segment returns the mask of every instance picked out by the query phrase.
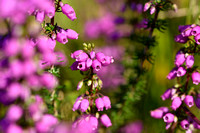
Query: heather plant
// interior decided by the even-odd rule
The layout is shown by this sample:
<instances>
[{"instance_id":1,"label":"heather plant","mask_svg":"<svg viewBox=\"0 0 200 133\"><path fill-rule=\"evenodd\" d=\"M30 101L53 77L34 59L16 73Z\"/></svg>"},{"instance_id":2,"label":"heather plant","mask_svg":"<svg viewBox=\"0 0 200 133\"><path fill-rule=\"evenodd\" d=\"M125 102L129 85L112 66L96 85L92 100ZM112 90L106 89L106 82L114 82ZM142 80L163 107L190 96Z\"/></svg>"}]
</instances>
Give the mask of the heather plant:
<instances>
[{"instance_id":1,"label":"heather plant","mask_svg":"<svg viewBox=\"0 0 200 133\"><path fill-rule=\"evenodd\" d=\"M176 79L175 85L166 90L162 96L161 95L162 100L172 99L171 105L171 109L167 107L161 107L157 109L151 111L151 116L158 119L164 118L163 119L166 124L166 129L170 132L175 132L179 127L187 132L192 132L200 129L200 121L196 115L191 109L191 107L195 106L197 111L199 107L199 89L197 86L199 83L199 73L198 66L195 65L195 58L198 54L199 50L199 25L193 24L191 25L180 25L178 29L179 29L180 34L175 37L175 41L179 43L184 44L177 53L174 62L175 66L167 76L167 79L171 80Z\"/></svg>"},{"instance_id":2,"label":"heather plant","mask_svg":"<svg viewBox=\"0 0 200 133\"><path fill-rule=\"evenodd\" d=\"M0 93L1 96L0 101L1 110L0 131L2 132L9 133L36 132L40 133L59 132L62 126L56 117L56 111L51 114L48 114L50 107L46 108L46 101L43 100L40 91L45 90L46 95L51 94L49 101L54 101L56 96L56 87L58 84L57 76L59 71L56 67L58 65L63 65L66 63L66 59L63 53L54 51L56 40L64 44L67 43L67 39L77 39L78 35L75 31L68 29L65 30L55 24L54 23L54 17L56 12L62 9L62 12L71 20L77 19L75 13L72 7L67 4L63 4L61 0L55 1L44 0L40 1L31 0L31 1L26 0L22 1L12 0L0 0L0 16L7 27L7 30L1 35L0 42L0 51L1 55L0 66L0 80L1 78ZM50 23L44 21L46 15L50 19ZM62 128L64 133L71 129L66 127ZM31 15L35 16L36 21L30 16ZM53 104L50 103L51 107L54 108Z\"/></svg>"},{"instance_id":3,"label":"heather plant","mask_svg":"<svg viewBox=\"0 0 200 133\"><path fill-rule=\"evenodd\" d=\"M71 69L74 70L79 70L84 77L83 80L80 81L77 86L77 90L85 89L84 94L80 95L76 100L73 106L73 111L79 110L78 111L80 112L81 116L73 123L72 127L79 131L80 132L86 132L90 133L99 131L98 130L98 125L101 125L97 122L100 120L102 124L106 127L109 127L113 124L107 114L100 113L106 109L107 110L111 108L111 102L108 96L105 96L99 92L102 88L103 83L96 73L97 71L101 71L102 67L105 67L109 65L114 62L114 60L112 56L108 56L101 52L97 52L97 54L94 50L94 44L88 44L84 43L84 50L78 50L74 52L71 54L71 58L75 59L76 61L71 65Z\"/></svg>"}]
</instances>

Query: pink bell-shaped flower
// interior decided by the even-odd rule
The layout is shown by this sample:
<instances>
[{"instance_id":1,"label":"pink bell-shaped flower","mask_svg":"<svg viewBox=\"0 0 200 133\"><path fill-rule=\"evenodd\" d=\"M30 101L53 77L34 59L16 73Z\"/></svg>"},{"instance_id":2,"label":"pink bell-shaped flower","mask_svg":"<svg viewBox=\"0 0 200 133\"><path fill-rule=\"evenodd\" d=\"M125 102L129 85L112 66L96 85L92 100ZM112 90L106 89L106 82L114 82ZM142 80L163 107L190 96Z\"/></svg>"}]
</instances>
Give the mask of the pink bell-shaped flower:
<instances>
[{"instance_id":1,"label":"pink bell-shaped flower","mask_svg":"<svg viewBox=\"0 0 200 133\"><path fill-rule=\"evenodd\" d=\"M105 114L103 114L100 118L101 121L104 126L108 127L112 126L112 124L110 118Z\"/></svg>"},{"instance_id":2,"label":"pink bell-shaped flower","mask_svg":"<svg viewBox=\"0 0 200 133\"><path fill-rule=\"evenodd\" d=\"M102 98L100 98L100 97L96 99L95 102L96 106L98 110L99 111L103 111L104 106L104 102Z\"/></svg>"},{"instance_id":3,"label":"pink bell-shaped flower","mask_svg":"<svg viewBox=\"0 0 200 133\"><path fill-rule=\"evenodd\" d=\"M85 112L88 108L89 107L89 103L88 99L84 99L81 101L80 108L81 112Z\"/></svg>"},{"instance_id":4,"label":"pink bell-shaped flower","mask_svg":"<svg viewBox=\"0 0 200 133\"><path fill-rule=\"evenodd\" d=\"M104 105L106 109L106 110L111 108L111 104L110 100L108 96L103 96L102 98Z\"/></svg>"},{"instance_id":5,"label":"pink bell-shaped flower","mask_svg":"<svg viewBox=\"0 0 200 133\"><path fill-rule=\"evenodd\" d=\"M72 20L72 21L76 19L76 15L74 10L70 5L66 4L62 5L61 3L61 8L63 13L70 19Z\"/></svg>"},{"instance_id":6,"label":"pink bell-shaped flower","mask_svg":"<svg viewBox=\"0 0 200 133\"><path fill-rule=\"evenodd\" d=\"M192 74L192 78L193 84L194 84L198 85L200 81L200 73L198 72L193 72Z\"/></svg>"},{"instance_id":7,"label":"pink bell-shaped flower","mask_svg":"<svg viewBox=\"0 0 200 133\"><path fill-rule=\"evenodd\" d=\"M187 105L190 107L192 107L194 104L194 100L193 96L188 95L187 94L184 100L184 101L186 104Z\"/></svg>"},{"instance_id":8,"label":"pink bell-shaped flower","mask_svg":"<svg viewBox=\"0 0 200 133\"><path fill-rule=\"evenodd\" d=\"M174 120L174 115L172 113L168 113L164 115L163 118L164 122L168 123L172 123Z\"/></svg>"},{"instance_id":9,"label":"pink bell-shaped flower","mask_svg":"<svg viewBox=\"0 0 200 133\"><path fill-rule=\"evenodd\" d=\"M171 108L174 110L175 110L181 106L182 102L180 97L175 97L172 102Z\"/></svg>"}]
</instances>

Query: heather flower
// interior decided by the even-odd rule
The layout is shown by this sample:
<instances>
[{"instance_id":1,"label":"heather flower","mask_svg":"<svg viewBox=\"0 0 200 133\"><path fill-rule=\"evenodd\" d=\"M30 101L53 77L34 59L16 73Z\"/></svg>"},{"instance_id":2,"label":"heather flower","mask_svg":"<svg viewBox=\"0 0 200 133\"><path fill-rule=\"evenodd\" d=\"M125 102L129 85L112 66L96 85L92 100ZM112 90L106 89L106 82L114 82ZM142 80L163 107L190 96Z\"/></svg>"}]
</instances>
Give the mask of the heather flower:
<instances>
[{"instance_id":1,"label":"heather flower","mask_svg":"<svg viewBox=\"0 0 200 133\"><path fill-rule=\"evenodd\" d=\"M172 102L171 108L174 110L175 110L181 106L182 102L180 98L181 97L175 97Z\"/></svg>"},{"instance_id":2,"label":"heather flower","mask_svg":"<svg viewBox=\"0 0 200 133\"><path fill-rule=\"evenodd\" d=\"M200 109L200 96L198 96L195 100L196 107Z\"/></svg>"},{"instance_id":3,"label":"heather flower","mask_svg":"<svg viewBox=\"0 0 200 133\"><path fill-rule=\"evenodd\" d=\"M23 133L23 129L19 126L13 123L9 125L6 130L6 133Z\"/></svg>"},{"instance_id":4,"label":"heather flower","mask_svg":"<svg viewBox=\"0 0 200 133\"><path fill-rule=\"evenodd\" d=\"M146 2L148 3L145 3L143 11L145 12L146 11L150 8L151 4L151 2Z\"/></svg>"},{"instance_id":5,"label":"heather flower","mask_svg":"<svg viewBox=\"0 0 200 133\"><path fill-rule=\"evenodd\" d=\"M86 62L78 62L77 66L77 70L78 69L82 71L87 71L88 69L86 65Z\"/></svg>"},{"instance_id":6,"label":"heather flower","mask_svg":"<svg viewBox=\"0 0 200 133\"><path fill-rule=\"evenodd\" d=\"M70 66L71 70L80 70L77 68L79 63L80 62L76 61Z\"/></svg>"},{"instance_id":7,"label":"heather flower","mask_svg":"<svg viewBox=\"0 0 200 133\"><path fill-rule=\"evenodd\" d=\"M142 133L143 125L144 124L140 121L135 121L127 125L121 129L120 128L120 133Z\"/></svg>"},{"instance_id":8,"label":"heather flower","mask_svg":"<svg viewBox=\"0 0 200 133\"><path fill-rule=\"evenodd\" d=\"M62 5L61 3L61 8L63 13L70 19L72 20L72 21L76 19L76 15L74 10L70 5L66 4Z\"/></svg>"},{"instance_id":9,"label":"heather flower","mask_svg":"<svg viewBox=\"0 0 200 133\"><path fill-rule=\"evenodd\" d=\"M186 73L186 69L182 67L179 67L177 71L177 77L180 77L185 75Z\"/></svg>"},{"instance_id":10,"label":"heather flower","mask_svg":"<svg viewBox=\"0 0 200 133\"><path fill-rule=\"evenodd\" d=\"M6 119L10 121L11 122L15 122L20 119L23 114L23 111L21 107L17 105L11 105L8 110L6 115Z\"/></svg>"},{"instance_id":11,"label":"heather flower","mask_svg":"<svg viewBox=\"0 0 200 133\"><path fill-rule=\"evenodd\" d=\"M40 81L41 79L41 84L48 88L48 89L52 89L56 87L57 83L57 80L52 74L48 73L43 73L45 74L41 75Z\"/></svg>"},{"instance_id":12,"label":"heather flower","mask_svg":"<svg viewBox=\"0 0 200 133\"><path fill-rule=\"evenodd\" d=\"M196 38L194 38L197 44L200 45L200 34L199 34L194 37Z\"/></svg>"},{"instance_id":13,"label":"heather flower","mask_svg":"<svg viewBox=\"0 0 200 133\"><path fill-rule=\"evenodd\" d=\"M96 52L92 51L90 53L90 58L93 59L95 58L95 53Z\"/></svg>"},{"instance_id":14,"label":"heather flower","mask_svg":"<svg viewBox=\"0 0 200 133\"><path fill-rule=\"evenodd\" d=\"M177 74L177 68L174 68L174 70L173 68L167 76L167 79L171 80L172 79L176 78Z\"/></svg>"},{"instance_id":15,"label":"heather flower","mask_svg":"<svg viewBox=\"0 0 200 133\"><path fill-rule=\"evenodd\" d=\"M52 115L48 114L44 114L46 115L43 115L40 121L36 122L36 128L38 132L45 132L43 133L47 132L50 132L52 130L53 126L57 124L58 122L57 118Z\"/></svg>"},{"instance_id":16,"label":"heather flower","mask_svg":"<svg viewBox=\"0 0 200 133\"><path fill-rule=\"evenodd\" d=\"M96 54L96 58L99 62L103 63L101 62L105 63L106 59L105 60L105 55L103 53L99 52L97 53Z\"/></svg>"},{"instance_id":17,"label":"heather flower","mask_svg":"<svg viewBox=\"0 0 200 133\"><path fill-rule=\"evenodd\" d=\"M49 6L48 11L47 9L45 13L50 19L53 18L55 15L55 6L52 4L53 5Z\"/></svg>"},{"instance_id":18,"label":"heather flower","mask_svg":"<svg viewBox=\"0 0 200 133\"><path fill-rule=\"evenodd\" d=\"M68 41L67 37L65 32L58 32L56 38L57 41L63 44L66 44Z\"/></svg>"},{"instance_id":19,"label":"heather flower","mask_svg":"<svg viewBox=\"0 0 200 133\"><path fill-rule=\"evenodd\" d=\"M183 37L187 37L191 36L192 28L188 28L181 33Z\"/></svg>"},{"instance_id":20,"label":"heather flower","mask_svg":"<svg viewBox=\"0 0 200 133\"><path fill-rule=\"evenodd\" d=\"M66 32L67 38L72 39L78 39L78 35L80 35L75 31L71 29L67 29Z\"/></svg>"},{"instance_id":21,"label":"heather flower","mask_svg":"<svg viewBox=\"0 0 200 133\"><path fill-rule=\"evenodd\" d=\"M193 72L192 74L192 78L193 84L194 84L198 85L200 81L200 73L198 72Z\"/></svg>"},{"instance_id":22,"label":"heather flower","mask_svg":"<svg viewBox=\"0 0 200 133\"><path fill-rule=\"evenodd\" d=\"M170 88L166 90L163 94L164 95L161 95L162 100L164 100L168 99L172 97L172 89Z\"/></svg>"},{"instance_id":23,"label":"heather flower","mask_svg":"<svg viewBox=\"0 0 200 133\"><path fill-rule=\"evenodd\" d=\"M88 99L83 99L81 102L80 106L80 110L83 112L84 112L88 109L89 105L89 103Z\"/></svg>"},{"instance_id":24,"label":"heather flower","mask_svg":"<svg viewBox=\"0 0 200 133\"><path fill-rule=\"evenodd\" d=\"M191 27L191 25L180 25L179 24L178 29L181 34L183 32L187 29Z\"/></svg>"},{"instance_id":25,"label":"heather flower","mask_svg":"<svg viewBox=\"0 0 200 133\"><path fill-rule=\"evenodd\" d=\"M200 33L200 26L196 26L192 29L191 34L191 35L196 36Z\"/></svg>"},{"instance_id":26,"label":"heather flower","mask_svg":"<svg viewBox=\"0 0 200 133\"><path fill-rule=\"evenodd\" d=\"M94 61L93 59L92 66L95 71L99 71L101 68L101 63L97 60L95 59Z\"/></svg>"},{"instance_id":27,"label":"heather flower","mask_svg":"<svg viewBox=\"0 0 200 133\"><path fill-rule=\"evenodd\" d=\"M89 68L92 66L92 62L93 62L89 57L86 62L86 67Z\"/></svg>"},{"instance_id":28,"label":"heather flower","mask_svg":"<svg viewBox=\"0 0 200 133\"><path fill-rule=\"evenodd\" d=\"M103 114L100 118L101 121L104 126L108 127L112 126L112 124L109 118L106 114Z\"/></svg>"},{"instance_id":29,"label":"heather flower","mask_svg":"<svg viewBox=\"0 0 200 133\"><path fill-rule=\"evenodd\" d=\"M89 118L89 123L91 124L92 128L92 130L96 130L98 126L98 119L96 117L92 116L90 117Z\"/></svg>"},{"instance_id":30,"label":"heather flower","mask_svg":"<svg viewBox=\"0 0 200 133\"><path fill-rule=\"evenodd\" d=\"M106 110L111 108L111 104L110 100L108 96L103 96L102 98L104 105L106 109Z\"/></svg>"},{"instance_id":31,"label":"heather flower","mask_svg":"<svg viewBox=\"0 0 200 133\"><path fill-rule=\"evenodd\" d=\"M73 106L72 110L75 111L78 109L79 109L81 103L82 97L80 95L76 100Z\"/></svg>"},{"instance_id":32,"label":"heather flower","mask_svg":"<svg viewBox=\"0 0 200 133\"><path fill-rule=\"evenodd\" d=\"M36 20L41 23L44 21L45 16L45 12L43 11L38 11L36 14Z\"/></svg>"},{"instance_id":33,"label":"heather flower","mask_svg":"<svg viewBox=\"0 0 200 133\"><path fill-rule=\"evenodd\" d=\"M164 122L168 123L172 123L174 120L174 115L172 113L168 113L164 115L163 118Z\"/></svg>"},{"instance_id":34,"label":"heather flower","mask_svg":"<svg viewBox=\"0 0 200 133\"><path fill-rule=\"evenodd\" d=\"M150 9L150 14L151 14L155 13L156 9L155 6L152 6Z\"/></svg>"},{"instance_id":35,"label":"heather flower","mask_svg":"<svg viewBox=\"0 0 200 133\"><path fill-rule=\"evenodd\" d=\"M186 43L188 41L188 37L183 37L182 34L180 34L175 37L175 41L179 43Z\"/></svg>"},{"instance_id":36,"label":"heather flower","mask_svg":"<svg viewBox=\"0 0 200 133\"><path fill-rule=\"evenodd\" d=\"M99 111L103 111L104 105L105 107L103 99L99 97L99 99L98 97L95 101L96 106L98 110Z\"/></svg>"},{"instance_id":37,"label":"heather flower","mask_svg":"<svg viewBox=\"0 0 200 133\"><path fill-rule=\"evenodd\" d=\"M184 63L186 59L185 58L185 54L181 52L179 52L176 54L175 61L175 65L178 67Z\"/></svg>"},{"instance_id":38,"label":"heather flower","mask_svg":"<svg viewBox=\"0 0 200 133\"><path fill-rule=\"evenodd\" d=\"M162 118L164 113L163 110L159 109L154 109L156 110L150 111L151 118L152 117L158 119Z\"/></svg>"},{"instance_id":39,"label":"heather flower","mask_svg":"<svg viewBox=\"0 0 200 133\"><path fill-rule=\"evenodd\" d=\"M180 123L181 127L186 130L190 129L189 128L189 126L190 124L188 120L182 120Z\"/></svg>"},{"instance_id":40,"label":"heather flower","mask_svg":"<svg viewBox=\"0 0 200 133\"><path fill-rule=\"evenodd\" d=\"M190 107L192 107L194 105L194 101L193 96L188 95L187 94L184 100L184 101L186 104L187 105Z\"/></svg>"},{"instance_id":41,"label":"heather flower","mask_svg":"<svg viewBox=\"0 0 200 133\"><path fill-rule=\"evenodd\" d=\"M193 66L194 62L194 56L192 55L188 55L186 59L186 66L187 68L191 68Z\"/></svg>"},{"instance_id":42,"label":"heather flower","mask_svg":"<svg viewBox=\"0 0 200 133\"><path fill-rule=\"evenodd\" d=\"M84 52L82 52L77 58L76 56L76 61L86 61L88 59L88 55Z\"/></svg>"}]
</instances>

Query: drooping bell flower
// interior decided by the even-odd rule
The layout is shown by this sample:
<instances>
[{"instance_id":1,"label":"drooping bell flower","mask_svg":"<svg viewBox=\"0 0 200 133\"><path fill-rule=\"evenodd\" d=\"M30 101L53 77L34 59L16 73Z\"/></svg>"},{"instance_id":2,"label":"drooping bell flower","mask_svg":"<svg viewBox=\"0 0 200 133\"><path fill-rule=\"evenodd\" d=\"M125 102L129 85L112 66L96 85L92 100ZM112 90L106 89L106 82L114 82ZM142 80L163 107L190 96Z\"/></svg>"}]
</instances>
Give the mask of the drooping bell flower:
<instances>
[{"instance_id":1,"label":"drooping bell flower","mask_svg":"<svg viewBox=\"0 0 200 133\"><path fill-rule=\"evenodd\" d=\"M66 4L62 5L64 4L61 4L61 8L63 13L70 19L72 20L72 21L76 19L76 15L74 10L70 5Z\"/></svg>"},{"instance_id":2,"label":"drooping bell flower","mask_svg":"<svg viewBox=\"0 0 200 133\"><path fill-rule=\"evenodd\" d=\"M172 97L172 89L170 88L166 90L161 96L161 97L163 101Z\"/></svg>"},{"instance_id":3,"label":"drooping bell flower","mask_svg":"<svg viewBox=\"0 0 200 133\"><path fill-rule=\"evenodd\" d=\"M145 3L143 11L146 12L150 7L152 3L150 2L146 2L148 3Z\"/></svg>"},{"instance_id":4,"label":"drooping bell flower","mask_svg":"<svg viewBox=\"0 0 200 133\"><path fill-rule=\"evenodd\" d=\"M178 67L184 63L186 59L185 58L185 54L179 51L176 55L174 64Z\"/></svg>"},{"instance_id":5,"label":"drooping bell flower","mask_svg":"<svg viewBox=\"0 0 200 133\"><path fill-rule=\"evenodd\" d=\"M163 110L159 109L157 109L150 111L151 118L152 117L158 119L162 118L164 113Z\"/></svg>"},{"instance_id":6,"label":"drooping bell flower","mask_svg":"<svg viewBox=\"0 0 200 133\"><path fill-rule=\"evenodd\" d=\"M178 34L180 35L175 36L175 42L182 43L186 43L188 41L188 37L183 37L182 34Z\"/></svg>"},{"instance_id":7,"label":"drooping bell flower","mask_svg":"<svg viewBox=\"0 0 200 133\"><path fill-rule=\"evenodd\" d=\"M73 106L72 110L75 111L79 109L81 103L82 97L80 95L76 100Z\"/></svg>"},{"instance_id":8,"label":"drooping bell flower","mask_svg":"<svg viewBox=\"0 0 200 133\"><path fill-rule=\"evenodd\" d=\"M174 120L174 115L172 113L168 113L164 115L163 118L164 122L168 123L172 123Z\"/></svg>"},{"instance_id":9,"label":"drooping bell flower","mask_svg":"<svg viewBox=\"0 0 200 133\"><path fill-rule=\"evenodd\" d=\"M184 100L184 101L186 104L187 105L189 106L187 107L192 107L194 104L194 100L193 96L188 95L187 94Z\"/></svg>"},{"instance_id":10,"label":"drooping bell flower","mask_svg":"<svg viewBox=\"0 0 200 133\"><path fill-rule=\"evenodd\" d=\"M45 16L45 12L43 11L38 11L36 14L36 20L41 23L44 21Z\"/></svg>"},{"instance_id":11,"label":"drooping bell flower","mask_svg":"<svg viewBox=\"0 0 200 133\"><path fill-rule=\"evenodd\" d=\"M179 67L177 71L177 77L180 77L185 75L186 73L186 69L182 67Z\"/></svg>"},{"instance_id":12,"label":"drooping bell flower","mask_svg":"<svg viewBox=\"0 0 200 133\"><path fill-rule=\"evenodd\" d=\"M106 110L111 108L111 104L110 100L108 96L103 96L102 98L104 105L106 109Z\"/></svg>"},{"instance_id":13,"label":"drooping bell flower","mask_svg":"<svg viewBox=\"0 0 200 133\"><path fill-rule=\"evenodd\" d=\"M97 60L95 59L94 61L93 59L92 66L95 71L99 71L101 68L101 63Z\"/></svg>"},{"instance_id":14,"label":"drooping bell flower","mask_svg":"<svg viewBox=\"0 0 200 133\"><path fill-rule=\"evenodd\" d=\"M194 84L198 85L200 82L200 73L198 72L193 72L192 74L192 78L193 84Z\"/></svg>"},{"instance_id":15,"label":"drooping bell flower","mask_svg":"<svg viewBox=\"0 0 200 133\"><path fill-rule=\"evenodd\" d=\"M105 114L103 114L100 118L101 121L104 126L108 127L112 126L112 124L110 118Z\"/></svg>"},{"instance_id":16,"label":"drooping bell flower","mask_svg":"<svg viewBox=\"0 0 200 133\"><path fill-rule=\"evenodd\" d=\"M196 35L194 39L199 46L200 44L200 34Z\"/></svg>"},{"instance_id":17,"label":"drooping bell flower","mask_svg":"<svg viewBox=\"0 0 200 133\"><path fill-rule=\"evenodd\" d=\"M173 68L169 73L167 76L167 79L171 80L172 79L176 78L177 76L177 68Z\"/></svg>"},{"instance_id":18,"label":"drooping bell flower","mask_svg":"<svg viewBox=\"0 0 200 133\"><path fill-rule=\"evenodd\" d=\"M67 29L66 31L67 35L66 33L67 37L67 38L72 39L78 39L78 35L80 35L75 31L71 29Z\"/></svg>"},{"instance_id":19,"label":"drooping bell flower","mask_svg":"<svg viewBox=\"0 0 200 133\"><path fill-rule=\"evenodd\" d=\"M174 110L175 110L181 106L182 102L180 97L175 97L172 102L171 108Z\"/></svg>"},{"instance_id":20,"label":"drooping bell flower","mask_svg":"<svg viewBox=\"0 0 200 133\"><path fill-rule=\"evenodd\" d=\"M96 117L92 116L90 117L89 118L89 123L91 124L92 128L93 131L97 129L98 127L98 119Z\"/></svg>"},{"instance_id":21,"label":"drooping bell flower","mask_svg":"<svg viewBox=\"0 0 200 133\"><path fill-rule=\"evenodd\" d=\"M81 101L80 108L81 112L85 112L88 108L89 107L89 103L88 99L84 99Z\"/></svg>"},{"instance_id":22,"label":"drooping bell flower","mask_svg":"<svg viewBox=\"0 0 200 133\"><path fill-rule=\"evenodd\" d=\"M187 68L191 68L193 66L194 62L194 56L192 55L188 55L186 59L186 66Z\"/></svg>"},{"instance_id":23,"label":"drooping bell flower","mask_svg":"<svg viewBox=\"0 0 200 133\"><path fill-rule=\"evenodd\" d=\"M95 102L96 106L98 110L99 111L103 111L104 106L104 102L102 98L100 98L100 97L96 99Z\"/></svg>"},{"instance_id":24,"label":"drooping bell flower","mask_svg":"<svg viewBox=\"0 0 200 133\"><path fill-rule=\"evenodd\" d=\"M184 119L184 120L181 121L180 124L183 129L188 130L189 129L189 125L190 125L189 121Z\"/></svg>"},{"instance_id":25,"label":"drooping bell flower","mask_svg":"<svg viewBox=\"0 0 200 133\"><path fill-rule=\"evenodd\" d=\"M200 25L199 27L198 25L194 27L191 32L191 35L196 36L200 33Z\"/></svg>"}]
</instances>

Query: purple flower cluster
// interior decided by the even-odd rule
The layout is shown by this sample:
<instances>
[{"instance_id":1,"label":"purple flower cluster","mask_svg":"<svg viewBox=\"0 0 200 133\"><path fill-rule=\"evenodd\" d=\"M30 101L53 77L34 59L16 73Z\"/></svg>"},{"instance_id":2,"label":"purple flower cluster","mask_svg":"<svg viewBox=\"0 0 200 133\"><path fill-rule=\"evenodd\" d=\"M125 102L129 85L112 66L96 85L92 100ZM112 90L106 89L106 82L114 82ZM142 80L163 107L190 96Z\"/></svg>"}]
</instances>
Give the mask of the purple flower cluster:
<instances>
[{"instance_id":1,"label":"purple flower cluster","mask_svg":"<svg viewBox=\"0 0 200 133\"><path fill-rule=\"evenodd\" d=\"M175 41L179 43L185 43L190 39L188 38L192 36L193 38L194 36L194 40L199 46L200 44L200 26L195 24L191 24L193 25L181 25L179 26L179 30L180 34L175 37Z\"/></svg>"},{"instance_id":2,"label":"purple flower cluster","mask_svg":"<svg viewBox=\"0 0 200 133\"><path fill-rule=\"evenodd\" d=\"M169 80L173 79L177 77L177 80L182 78L187 80L178 81L178 83L173 87L166 90L161 96L162 100L170 99L172 100L171 107L172 111L171 111L166 107L161 107L155 110L151 111L151 116L158 119L163 118L164 122L166 122L166 129L170 128L172 124L177 123L187 132L191 132L196 129L200 129L200 122L196 117L194 114L192 114L188 108L190 108L196 104L196 107L199 108L199 94L198 89L195 93L191 88L191 86L195 84L197 86L200 82L200 74L197 69L193 66L194 64L194 56L196 52L196 47L199 45L197 37L200 32L200 28L198 28L199 26L192 24L194 25L191 25L179 26L179 30L181 34L175 37L175 41L181 43L186 43L187 41L191 41L192 38L189 38L189 36L194 36L194 44L191 49L186 47L177 53L174 62L175 66L168 75L167 77ZM189 84L190 78L192 81L191 85ZM185 113L186 114L181 114L181 111Z\"/></svg>"},{"instance_id":3,"label":"purple flower cluster","mask_svg":"<svg viewBox=\"0 0 200 133\"><path fill-rule=\"evenodd\" d=\"M174 67L168 75L167 77L169 80L173 79L177 77L181 77L185 75L187 70L188 69L192 67L194 63L194 57L193 55L185 54L181 51L179 51L176 55L175 62L173 63L177 66L175 67Z\"/></svg>"},{"instance_id":4,"label":"purple flower cluster","mask_svg":"<svg viewBox=\"0 0 200 133\"><path fill-rule=\"evenodd\" d=\"M71 54L71 58L75 59L76 61L71 65L71 69L74 70L86 71L90 69L91 68L95 70L95 71L99 71L100 70L102 66L107 66L112 63L114 62L114 60L112 56L107 56L100 52L96 53L93 51L92 50L89 54L85 52L82 50L79 50L75 51L75 52Z\"/></svg>"}]
</instances>

